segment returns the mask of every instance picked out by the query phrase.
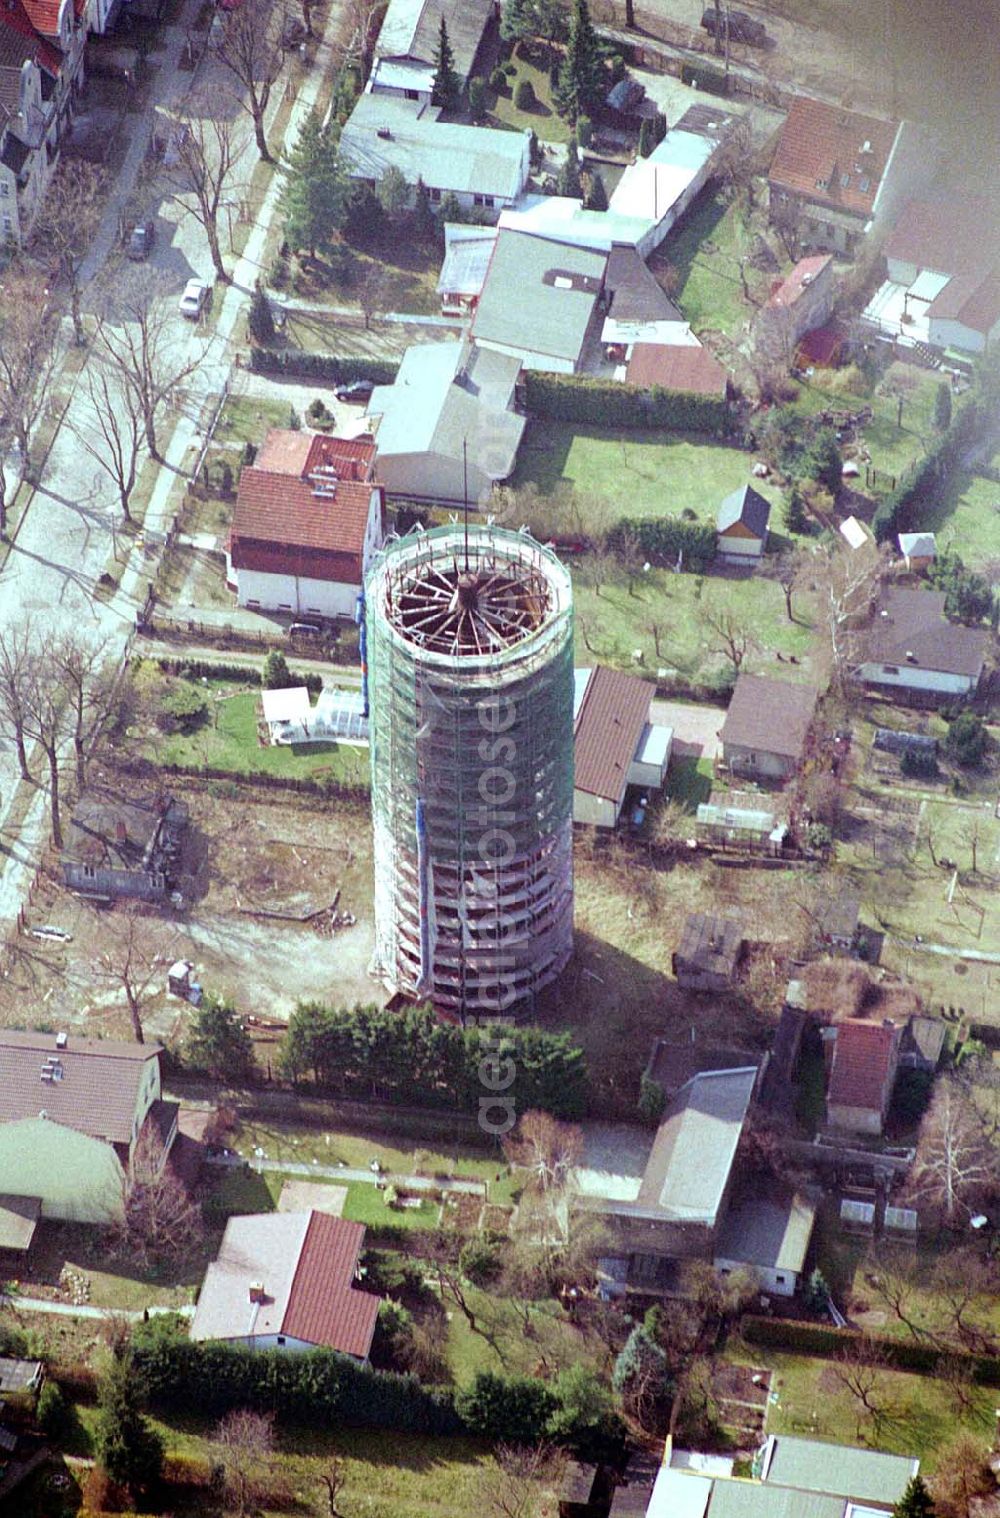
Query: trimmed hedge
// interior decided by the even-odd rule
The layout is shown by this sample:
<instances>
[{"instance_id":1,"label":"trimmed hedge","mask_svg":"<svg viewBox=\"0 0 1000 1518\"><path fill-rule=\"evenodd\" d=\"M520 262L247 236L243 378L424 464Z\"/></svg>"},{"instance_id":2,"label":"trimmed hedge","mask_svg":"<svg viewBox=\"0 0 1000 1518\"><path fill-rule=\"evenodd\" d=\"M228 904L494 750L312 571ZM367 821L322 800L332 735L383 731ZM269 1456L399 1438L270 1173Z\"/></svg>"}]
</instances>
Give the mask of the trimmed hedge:
<instances>
[{"instance_id":1,"label":"trimmed hedge","mask_svg":"<svg viewBox=\"0 0 1000 1518\"><path fill-rule=\"evenodd\" d=\"M699 572L706 570L716 556L717 532L711 524L687 521L672 517L649 519L623 518L606 533L606 548L617 554L631 542L637 546L640 553L653 564L674 567L680 557L683 569Z\"/></svg>"},{"instance_id":2,"label":"trimmed hedge","mask_svg":"<svg viewBox=\"0 0 1000 1518\"><path fill-rule=\"evenodd\" d=\"M157 658L156 663L164 673L194 680L205 678L231 680L246 684L261 685L263 671L250 667L222 662L183 659ZM312 696L318 695L323 688L323 677L315 672L294 671L295 678L300 680Z\"/></svg>"},{"instance_id":3,"label":"trimmed hedge","mask_svg":"<svg viewBox=\"0 0 1000 1518\"><path fill-rule=\"evenodd\" d=\"M884 1354L888 1362L898 1370L933 1376L939 1372L942 1361L960 1361L969 1366L974 1380L983 1386L1000 1387L1000 1358L968 1354L958 1348L941 1347L932 1343L898 1339L887 1335L866 1335L857 1330L830 1325L747 1314L741 1320L742 1337L749 1343L825 1358L834 1358L846 1349L863 1342L872 1343Z\"/></svg>"},{"instance_id":4,"label":"trimmed hedge","mask_svg":"<svg viewBox=\"0 0 1000 1518\"><path fill-rule=\"evenodd\" d=\"M358 802L366 806L370 804L370 787L339 780L332 776L296 776L282 775L248 769L241 769L157 759L149 762L119 761L118 768L123 771L148 776L156 772L199 779L256 784L269 789L280 789Z\"/></svg>"},{"instance_id":5,"label":"trimmed hedge","mask_svg":"<svg viewBox=\"0 0 1000 1518\"><path fill-rule=\"evenodd\" d=\"M459 1434L465 1429L448 1388L425 1388L413 1377L370 1369L332 1351L316 1349L291 1355L279 1350L255 1350L215 1343L197 1343L160 1334L136 1334L136 1368L145 1376L151 1400L162 1407L217 1416L237 1408L250 1408L309 1425L354 1425L439 1435Z\"/></svg>"},{"instance_id":6,"label":"trimmed hedge","mask_svg":"<svg viewBox=\"0 0 1000 1518\"><path fill-rule=\"evenodd\" d=\"M376 384L392 384L398 372L399 364L390 360L379 358L304 352L292 349L273 349L254 347L250 351L248 368L255 373L292 376L335 384L345 384L360 380L369 380Z\"/></svg>"},{"instance_id":7,"label":"trimmed hedge","mask_svg":"<svg viewBox=\"0 0 1000 1518\"><path fill-rule=\"evenodd\" d=\"M725 73L706 64L683 63L680 75L683 84L695 86L704 91L724 96L728 94L728 83Z\"/></svg>"},{"instance_id":8,"label":"trimmed hedge","mask_svg":"<svg viewBox=\"0 0 1000 1518\"><path fill-rule=\"evenodd\" d=\"M528 369L523 376L526 404L529 413L540 419L575 422L592 426L629 429L666 428L674 430L722 434L730 427L730 412L725 400L666 389L657 385L647 390L613 381L570 375L550 374Z\"/></svg>"}]
</instances>

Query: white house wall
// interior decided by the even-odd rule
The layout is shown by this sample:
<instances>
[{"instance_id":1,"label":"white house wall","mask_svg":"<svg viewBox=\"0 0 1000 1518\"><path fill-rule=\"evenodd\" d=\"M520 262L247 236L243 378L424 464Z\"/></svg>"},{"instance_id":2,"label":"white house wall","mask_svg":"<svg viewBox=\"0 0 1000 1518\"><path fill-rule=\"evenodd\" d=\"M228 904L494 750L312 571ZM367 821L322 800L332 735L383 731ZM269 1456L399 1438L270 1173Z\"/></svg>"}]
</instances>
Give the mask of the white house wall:
<instances>
[{"instance_id":1,"label":"white house wall","mask_svg":"<svg viewBox=\"0 0 1000 1518\"><path fill-rule=\"evenodd\" d=\"M464 493L463 461L438 453L428 452L407 454L378 455L378 476L389 494L410 497L422 500L462 503ZM468 488L470 501L485 505L492 492L492 480L469 459Z\"/></svg>"},{"instance_id":2,"label":"white house wall","mask_svg":"<svg viewBox=\"0 0 1000 1518\"><path fill-rule=\"evenodd\" d=\"M716 1270L723 1273L735 1271L747 1271L752 1274L762 1289L770 1294L785 1297L793 1297L798 1281L798 1274L790 1270L779 1270L761 1265L752 1264L717 1256L713 1263Z\"/></svg>"},{"instance_id":3,"label":"white house wall","mask_svg":"<svg viewBox=\"0 0 1000 1518\"><path fill-rule=\"evenodd\" d=\"M965 694L974 689L977 682L964 675L951 674L930 670L907 664L895 667L896 673L891 673L886 665L877 663L866 663L858 667L857 678L866 683L883 685L887 687L957 695Z\"/></svg>"},{"instance_id":4,"label":"white house wall","mask_svg":"<svg viewBox=\"0 0 1000 1518\"><path fill-rule=\"evenodd\" d=\"M326 617L350 617L354 615L358 585L270 573L241 568L236 571L239 606L265 610L287 610L299 615L313 614Z\"/></svg>"},{"instance_id":5,"label":"white house wall","mask_svg":"<svg viewBox=\"0 0 1000 1518\"><path fill-rule=\"evenodd\" d=\"M763 551L763 542L757 539L735 537L730 538L719 535L717 542L717 550L719 555L724 557L743 560L761 558Z\"/></svg>"}]
</instances>

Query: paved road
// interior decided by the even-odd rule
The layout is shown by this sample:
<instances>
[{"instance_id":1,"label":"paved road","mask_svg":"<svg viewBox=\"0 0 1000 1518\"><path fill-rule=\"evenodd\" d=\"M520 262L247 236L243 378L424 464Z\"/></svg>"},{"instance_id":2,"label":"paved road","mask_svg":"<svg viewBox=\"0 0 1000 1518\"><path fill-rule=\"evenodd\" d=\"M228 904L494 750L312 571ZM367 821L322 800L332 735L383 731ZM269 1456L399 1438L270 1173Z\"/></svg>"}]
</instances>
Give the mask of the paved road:
<instances>
[{"instance_id":1,"label":"paved road","mask_svg":"<svg viewBox=\"0 0 1000 1518\"><path fill-rule=\"evenodd\" d=\"M0 576L0 627L16 627L28 617L43 641L67 629L89 629L115 653L123 652L134 625L135 610L144 598L150 566L135 549L111 602L96 601L93 590L112 553L117 501L112 481L82 453L77 431L93 431L94 417L84 384L78 379L71 387L68 411L54 442L42 482L33 495ZM177 490L191 467L202 439L201 418L220 400L232 370L235 330L261 269L267 233L276 211L280 180L274 176L225 295L217 291L214 330L202 330L177 315L171 356L195 359L198 365L187 384L181 414L165 451L166 462L158 471L146 515L147 528L163 532L172 514ZM147 118L137 131L85 271L92 282L104 266L116 240L119 211L132 194L149 137L154 105L175 111L192 89L196 99L231 100L231 92L216 60L207 57L193 76L177 67L187 28L199 9L199 0L188 0L176 25L167 29ZM207 277L211 267L202 228L174 204L160 208L151 270L161 299L174 309L179 291L192 273ZM15 918L44 849L47 835L47 794L40 785L11 850L0 852L0 927ZM297 92L283 141L290 146L316 100L322 78L332 68L332 40L339 21L339 4L334 0L312 69ZM18 781L14 750L0 740L0 826L8 813ZM239 171L248 179L257 157L249 133ZM271 119L282 103L280 89L273 103Z\"/></svg>"}]
</instances>

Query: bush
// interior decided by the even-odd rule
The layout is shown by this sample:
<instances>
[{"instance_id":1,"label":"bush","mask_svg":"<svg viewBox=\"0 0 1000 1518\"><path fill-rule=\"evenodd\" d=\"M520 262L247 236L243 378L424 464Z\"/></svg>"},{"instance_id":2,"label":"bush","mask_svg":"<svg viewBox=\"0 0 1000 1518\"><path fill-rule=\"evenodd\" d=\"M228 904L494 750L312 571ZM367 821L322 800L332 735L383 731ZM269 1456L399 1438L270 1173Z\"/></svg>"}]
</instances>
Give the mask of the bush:
<instances>
[{"instance_id":1,"label":"bush","mask_svg":"<svg viewBox=\"0 0 1000 1518\"><path fill-rule=\"evenodd\" d=\"M579 147L584 148L590 146L593 135L593 126L590 116L582 115L577 118L576 129L576 136Z\"/></svg>"},{"instance_id":2,"label":"bush","mask_svg":"<svg viewBox=\"0 0 1000 1518\"><path fill-rule=\"evenodd\" d=\"M499 1246L500 1241L490 1235L477 1234L467 1241L459 1254L459 1265L463 1275L474 1285L482 1287L495 1280L500 1273L502 1263Z\"/></svg>"},{"instance_id":3,"label":"bush","mask_svg":"<svg viewBox=\"0 0 1000 1518\"><path fill-rule=\"evenodd\" d=\"M552 420L578 422L588 426L628 429L666 428L671 430L702 432L719 435L728 431L730 416L726 400L653 387L649 390L602 379L545 373L528 369L523 375L527 410L535 417Z\"/></svg>"},{"instance_id":4,"label":"bush","mask_svg":"<svg viewBox=\"0 0 1000 1518\"><path fill-rule=\"evenodd\" d=\"M210 679L231 681L243 685L261 685L262 673L252 667L207 660L181 659L157 659L157 666L166 673L190 680ZM315 671L308 672L296 671L292 673L292 684L305 685L313 697L319 694L323 684L323 677Z\"/></svg>"},{"instance_id":5,"label":"bush","mask_svg":"<svg viewBox=\"0 0 1000 1518\"><path fill-rule=\"evenodd\" d=\"M340 287L350 287L356 278L358 266L358 258L352 248L344 242L335 242L329 248L326 257L332 278Z\"/></svg>"},{"instance_id":6,"label":"bush","mask_svg":"<svg viewBox=\"0 0 1000 1518\"><path fill-rule=\"evenodd\" d=\"M938 767L936 755L933 751L922 749L905 749L901 757L900 764L901 773L905 776L912 778L924 778L929 779L936 778L938 774Z\"/></svg>"},{"instance_id":7,"label":"bush","mask_svg":"<svg viewBox=\"0 0 1000 1518\"><path fill-rule=\"evenodd\" d=\"M728 94L728 83L724 72L703 63L694 64L686 63L682 65L680 76L683 83L707 92L722 95Z\"/></svg>"},{"instance_id":8,"label":"bush","mask_svg":"<svg viewBox=\"0 0 1000 1518\"><path fill-rule=\"evenodd\" d=\"M497 67L492 72L489 79L489 87L495 94L500 95L506 94L508 89L508 83L507 76L501 67Z\"/></svg>"},{"instance_id":9,"label":"bush","mask_svg":"<svg viewBox=\"0 0 1000 1518\"><path fill-rule=\"evenodd\" d=\"M966 711L957 716L949 725L944 744L945 750L956 762L964 767L974 767L980 764L985 754L988 744L988 733L982 720L973 712Z\"/></svg>"},{"instance_id":10,"label":"bush","mask_svg":"<svg viewBox=\"0 0 1000 1518\"><path fill-rule=\"evenodd\" d=\"M481 121L486 112L486 87L481 79L474 79L469 82L468 93L468 98L470 113L474 121Z\"/></svg>"},{"instance_id":11,"label":"bush","mask_svg":"<svg viewBox=\"0 0 1000 1518\"><path fill-rule=\"evenodd\" d=\"M928 451L905 471L894 490L887 495L874 514L871 525L877 541L881 543L892 539L899 531L906 530L916 515L916 508L936 497L946 484L951 471L960 465L968 446L983 434L990 421L990 409L969 396L955 410L949 428Z\"/></svg>"},{"instance_id":12,"label":"bush","mask_svg":"<svg viewBox=\"0 0 1000 1518\"><path fill-rule=\"evenodd\" d=\"M804 534L809 530L810 520L807 514L804 499L799 489L792 488L786 499L784 509L785 524L789 531L798 534Z\"/></svg>"},{"instance_id":13,"label":"bush","mask_svg":"<svg viewBox=\"0 0 1000 1518\"><path fill-rule=\"evenodd\" d=\"M537 102L533 87L530 80L522 77L518 82L514 96L514 105L519 111L530 112L536 108Z\"/></svg>"},{"instance_id":14,"label":"bush","mask_svg":"<svg viewBox=\"0 0 1000 1518\"><path fill-rule=\"evenodd\" d=\"M249 369L256 373L293 376L339 384L365 379L377 384L392 384L398 372L399 362L381 358L336 355L305 352L299 350L252 348L249 358Z\"/></svg>"},{"instance_id":15,"label":"bush","mask_svg":"<svg viewBox=\"0 0 1000 1518\"><path fill-rule=\"evenodd\" d=\"M209 708L207 697L193 685L186 683L176 684L164 694L156 718L157 725L162 731L170 733L177 732L188 734L194 732L206 721Z\"/></svg>"},{"instance_id":16,"label":"bush","mask_svg":"<svg viewBox=\"0 0 1000 1518\"><path fill-rule=\"evenodd\" d=\"M642 119L638 141L638 156L645 158L649 157L656 143L654 134L655 128L652 119L647 117Z\"/></svg>"},{"instance_id":17,"label":"bush","mask_svg":"<svg viewBox=\"0 0 1000 1518\"><path fill-rule=\"evenodd\" d=\"M716 552L716 532L711 524L685 521L678 518L664 517L649 519L622 519L609 530L605 538L605 545L609 551L620 555L633 546L643 558L655 565L675 567L680 560L683 570L701 572L711 564Z\"/></svg>"},{"instance_id":18,"label":"bush","mask_svg":"<svg viewBox=\"0 0 1000 1518\"><path fill-rule=\"evenodd\" d=\"M57 1439L66 1425L66 1405L63 1393L58 1383L50 1379L43 1384L37 1403L36 1416L39 1427L44 1434L51 1439Z\"/></svg>"},{"instance_id":19,"label":"bush","mask_svg":"<svg viewBox=\"0 0 1000 1518\"><path fill-rule=\"evenodd\" d=\"M666 1103L666 1095L663 1088L659 1083L643 1072L640 1083L640 1092L637 1106L640 1117L645 1122L652 1125L658 1124L662 1116Z\"/></svg>"},{"instance_id":20,"label":"bush","mask_svg":"<svg viewBox=\"0 0 1000 1518\"><path fill-rule=\"evenodd\" d=\"M741 1321L741 1335L747 1343L824 1358L836 1358L846 1350L866 1341L874 1343L894 1368L926 1375L936 1375L942 1359L968 1364L974 1380L980 1384L995 1387L1000 1386L1000 1357L968 1355L953 1349L942 1350L925 1341L917 1342L819 1324L745 1314Z\"/></svg>"},{"instance_id":21,"label":"bush","mask_svg":"<svg viewBox=\"0 0 1000 1518\"><path fill-rule=\"evenodd\" d=\"M491 1441L525 1445L535 1444L544 1438L558 1405L556 1397L541 1380L527 1377L505 1377L492 1372L479 1372L471 1384L459 1390L455 1400L456 1411L472 1433L488 1437Z\"/></svg>"},{"instance_id":22,"label":"bush","mask_svg":"<svg viewBox=\"0 0 1000 1518\"><path fill-rule=\"evenodd\" d=\"M253 294L248 319L248 331L253 341L259 344L269 345L275 341L276 332L270 303L258 279Z\"/></svg>"},{"instance_id":23,"label":"bush","mask_svg":"<svg viewBox=\"0 0 1000 1518\"><path fill-rule=\"evenodd\" d=\"M261 682L263 689L268 690L285 689L293 687L297 682L291 674L284 654L278 650L271 650L267 655L264 661L261 677Z\"/></svg>"}]
</instances>

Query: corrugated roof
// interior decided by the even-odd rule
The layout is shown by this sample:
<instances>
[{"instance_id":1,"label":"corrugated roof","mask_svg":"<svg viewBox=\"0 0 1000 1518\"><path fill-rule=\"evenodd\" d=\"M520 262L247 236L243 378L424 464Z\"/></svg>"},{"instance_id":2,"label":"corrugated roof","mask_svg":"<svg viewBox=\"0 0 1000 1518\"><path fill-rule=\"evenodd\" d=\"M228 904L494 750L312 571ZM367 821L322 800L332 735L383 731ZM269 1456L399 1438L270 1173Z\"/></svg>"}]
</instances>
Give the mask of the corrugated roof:
<instances>
[{"instance_id":1,"label":"corrugated roof","mask_svg":"<svg viewBox=\"0 0 1000 1518\"><path fill-rule=\"evenodd\" d=\"M57 1046L55 1034L0 1031L0 1124L37 1118L43 1110L49 1119L86 1134L115 1143L130 1143L140 1087L148 1061L159 1058L160 1045L85 1038L69 1033L64 1047ZM58 1060L62 1073L61 1079L48 1081L41 1078L42 1067L50 1060Z\"/></svg>"},{"instance_id":2,"label":"corrugated roof","mask_svg":"<svg viewBox=\"0 0 1000 1518\"><path fill-rule=\"evenodd\" d=\"M471 329L476 339L577 363L593 312L602 288L608 255L524 232L501 228Z\"/></svg>"},{"instance_id":3,"label":"corrugated roof","mask_svg":"<svg viewBox=\"0 0 1000 1518\"><path fill-rule=\"evenodd\" d=\"M700 1073L677 1093L658 1130L639 1192L638 1204L672 1220L715 1226L756 1081L757 1065L748 1068Z\"/></svg>"},{"instance_id":4,"label":"corrugated roof","mask_svg":"<svg viewBox=\"0 0 1000 1518\"><path fill-rule=\"evenodd\" d=\"M770 1484L796 1487L808 1491L832 1493L859 1502L874 1502L891 1505L899 1500L908 1482L920 1470L917 1458L781 1434L768 1437L761 1478Z\"/></svg>"},{"instance_id":5,"label":"corrugated roof","mask_svg":"<svg viewBox=\"0 0 1000 1518\"><path fill-rule=\"evenodd\" d=\"M771 507L770 502L747 483L727 496L720 505L717 516L717 531L721 533L738 523L748 527L756 537L763 539L767 531Z\"/></svg>"},{"instance_id":6,"label":"corrugated roof","mask_svg":"<svg viewBox=\"0 0 1000 1518\"><path fill-rule=\"evenodd\" d=\"M597 665L592 671L574 723L575 745L575 789L619 804L623 795L629 769L648 721L655 685L630 674Z\"/></svg>"},{"instance_id":7,"label":"corrugated roof","mask_svg":"<svg viewBox=\"0 0 1000 1518\"><path fill-rule=\"evenodd\" d=\"M375 47L377 58L412 58L433 67L439 45L440 21L444 18L456 70L464 80L469 74L485 30L494 9L493 0L390 0Z\"/></svg>"},{"instance_id":8,"label":"corrugated roof","mask_svg":"<svg viewBox=\"0 0 1000 1518\"><path fill-rule=\"evenodd\" d=\"M497 234L496 227L475 228L445 224L445 254L436 288L439 293L451 293L477 297L484 283Z\"/></svg>"},{"instance_id":9,"label":"corrugated roof","mask_svg":"<svg viewBox=\"0 0 1000 1518\"><path fill-rule=\"evenodd\" d=\"M965 626L947 621L944 614L945 592L892 587L883 594L864 642L864 661L966 676L977 680L983 667L990 636L985 628Z\"/></svg>"},{"instance_id":10,"label":"corrugated roof","mask_svg":"<svg viewBox=\"0 0 1000 1518\"><path fill-rule=\"evenodd\" d=\"M827 1095L828 1105L867 1109L881 1113L889 1080L895 1065L901 1032L895 1025L854 1019L845 1019L836 1025L837 1032Z\"/></svg>"},{"instance_id":11,"label":"corrugated roof","mask_svg":"<svg viewBox=\"0 0 1000 1518\"><path fill-rule=\"evenodd\" d=\"M286 1336L362 1358L369 1352L380 1299L355 1287L354 1275L365 1232L365 1226L311 1210L294 1213L256 1214L229 1218L217 1258L207 1269L191 1328L192 1340L234 1340ZM262 1286L262 1300L251 1300L251 1286Z\"/></svg>"},{"instance_id":12,"label":"corrugated roof","mask_svg":"<svg viewBox=\"0 0 1000 1518\"><path fill-rule=\"evenodd\" d=\"M818 692L814 687L741 672L738 677L720 734L722 744L753 749L797 759L801 757L816 708Z\"/></svg>"},{"instance_id":13,"label":"corrugated roof","mask_svg":"<svg viewBox=\"0 0 1000 1518\"><path fill-rule=\"evenodd\" d=\"M871 214L898 130L896 124L802 96L795 96L792 101L769 172L770 183L817 203L858 215Z\"/></svg>"},{"instance_id":14,"label":"corrugated roof","mask_svg":"<svg viewBox=\"0 0 1000 1518\"><path fill-rule=\"evenodd\" d=\"M723 398L727 393L728 375L724 367L707 348L699 345L671 345L639 342L633 346L625 377L629 384L647 388L658 386L666 389Z\"/></svg>"},{"instance_id":15,"label":"corrugated roof","mask_svg":"<svg viewBox=\"0 0 1000 1518\"><path fill-rule=\"evenodd\" d=\"M313 1210L311 1214L291 1286L282 1326L284 1334L361 1358L368 1357L381 1300L376 1295L354 1288L354 1277L365 1234L365 1226Z\"/></svg>"}]
</instances>

